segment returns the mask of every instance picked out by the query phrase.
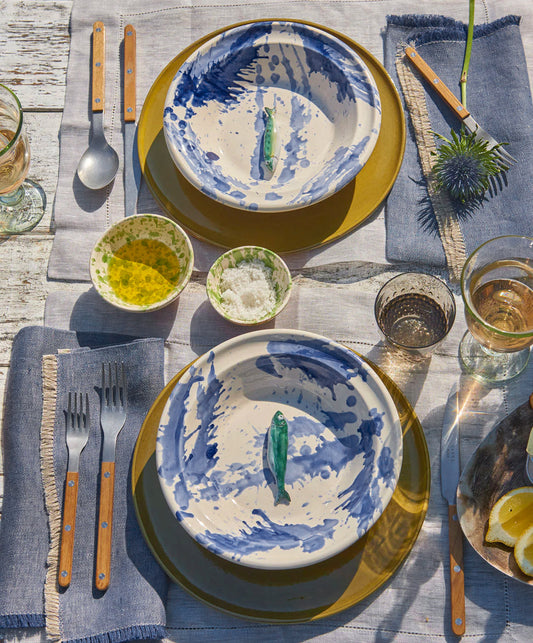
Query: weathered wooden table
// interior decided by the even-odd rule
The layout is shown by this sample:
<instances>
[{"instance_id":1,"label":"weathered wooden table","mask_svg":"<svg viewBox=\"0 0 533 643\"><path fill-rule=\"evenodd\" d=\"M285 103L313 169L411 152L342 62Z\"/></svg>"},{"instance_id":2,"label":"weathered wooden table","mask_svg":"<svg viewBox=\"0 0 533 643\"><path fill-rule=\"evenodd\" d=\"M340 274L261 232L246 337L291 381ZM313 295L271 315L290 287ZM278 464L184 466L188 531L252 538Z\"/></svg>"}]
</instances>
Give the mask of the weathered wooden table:
<instances>
[{"instance_id":1,"label":"weathered wooden table","mask_svg":"<svg viewBox=\"0 0 533 643\"><path fill-rule=\"evenodd\" d=\"M0 313L0 393L3 397L8 370L12 341L17 332L25 326L43 323L46 297L52 292L67 289L73 292L86 291L87 284L53 282L47 279L47 266L54 236L52 214L59 164L59 132L64 104L65 86L70 43L69 22L72 0L0 0L2 23L0 30L0 56L2 72L0 82L14 89L22 102L32 151L32 159L29 177L40 183L48 198L46 213L39 225L28 234L0 239L0 279L2 290ZM392 372L380 347L367 342L366 352L393 376L412 404L429 410L420 417L429 442L432 465L435 469L433 494L440 499L438 484L438 449L444 404L448 393L440 384L425 386L426 372L419 372L420 377L411 379L399 368ZM394 267L365 262L344 262L317 268L305 268L295 275L296 282L307 288L337 287L372 294L390 277ZM519 403L518 399L508 398L502 408L496 394L484 400L484 407L476 419L475 430L469 431L461 447L468 456L479 443L479 436L489 431L494 422ZM533 73L533 12L527 7L530 0L507 2L509 10L526 13L527 28L523 30L529 71ZM187 632L179 631L179 591L170 592L168 609L170 634L175 627L176 638L187 640ZM438 500L424 529L437 541L440 535L444 505ZM249 628L233 634L229 627L226 637L254 637L257 625L249 624ZM199 292L204 290L205 275L195 275L189 287ZM437 382L444 364L437 359L432 368L431 381ZM464 329L463 312L459 306L456 337L460 337ZM520 634L526 630L531 633L531 622L519 620ZM415 558L402 571L414 574ZM0 461L0 507L3 491L2 467ZM442 560L441 551L432 551L436 559ZM447 360L454 360L456 356L449 351ZM507 625L514 625L512 617L507 617ZM353 640L357 640L357 630L353 629ZM4 407L0 403L0 423ZM448 597L444 595L440 598L444 604ZM418 572L424 582L423 570ZM209 637L208 627L203 635ZM439 630L442 617L439 613Z\"/></svg>"},{"instance_id":2,"label":"weathered wooden table","mask_svg":"<svg viewBox=\"0 0 533 643\"><path fill-rule=\"evenodd\" d=\"M69 18L72 4L69 0L49 2L42 0L27 3L22 0L1 0L0 7L4 24L0 32L0 56L2 60L2 83L14 90L20 98L24 110L32 156L29 177L41 184L47 196L46 213L39 225L30 233L0 239L0 270L2 286L2 302L0 312L0 392L3 398L12 340L18 330L27 325L43 323L44 305L47 294L54 284L47 282L46 270L53 239L52 209L59 164L58 137L62 114L69 49ZM0 475L0 496L4 486ZM0 418L4 406L0 405Z\"/></svg>"}]
</instances>

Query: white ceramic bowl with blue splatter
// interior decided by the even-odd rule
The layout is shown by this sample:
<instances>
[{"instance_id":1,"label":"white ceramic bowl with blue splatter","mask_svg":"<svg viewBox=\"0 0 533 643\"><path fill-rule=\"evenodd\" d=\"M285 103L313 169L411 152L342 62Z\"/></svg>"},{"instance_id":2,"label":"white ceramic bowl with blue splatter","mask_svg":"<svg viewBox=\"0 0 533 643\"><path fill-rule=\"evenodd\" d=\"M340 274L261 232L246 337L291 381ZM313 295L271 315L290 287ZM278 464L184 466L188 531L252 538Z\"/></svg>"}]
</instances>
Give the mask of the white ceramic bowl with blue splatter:
<instances>
[{"instance_id":1,"label":"white ceramic bowl with blue splatter","mask_svg":"<svg viewBox=\"0 0 533 643\"><path fill-rule=\"evenodd\" d=\"M402 462L402 436L399 417L391 396L373 369L352 351L324 337L302 331L268 330L252 332L229 340L198 359L173 389L161 418L156 443L157 470L163 493L170 509L190 535L209 550L233 562L257 568L272 569L298 568L316 563L337 554L363 536L384 511L397 484ZM291 503L275 505L276 486L267 463L267 434L273 416L279 409L288 422L288 449L285 484Z\"/></svg>"},{"instance_id":2,"label":"white ceramic bowl with blue splatter","mask_svg":"<svg viewBox=\"0 0 533 643\"><path fill-rule=\"evenodd\" d=\"M276 212L302 208L330 196L351 181L368 160L377 140L381 122L381 108L378 90L372 74L358 55L339 39L318 28L292 21L261 21L238 26L212 38L194 52L181 66L169 87L164 110L164 134L170 154L179 171L198 189L223 204L246 210ZM268 121L265 108L275 108L274 121L278 132L279 152L273 173L265 166L264 143Z\"/></svg>"}]
</instances>

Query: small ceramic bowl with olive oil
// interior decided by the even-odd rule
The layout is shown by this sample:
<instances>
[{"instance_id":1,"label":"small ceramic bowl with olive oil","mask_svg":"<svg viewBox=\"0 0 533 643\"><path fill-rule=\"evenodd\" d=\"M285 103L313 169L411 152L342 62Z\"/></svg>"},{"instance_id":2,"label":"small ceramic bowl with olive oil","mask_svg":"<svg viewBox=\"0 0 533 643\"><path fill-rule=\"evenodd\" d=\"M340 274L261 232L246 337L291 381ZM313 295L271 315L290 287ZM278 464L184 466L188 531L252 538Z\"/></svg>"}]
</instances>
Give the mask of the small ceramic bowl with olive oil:
<instances>
[{"instance_id":1,"label":"small ceramic bowl with olive oil","mask_svg":"<svg viewBox=\"0 0 533 643\"><path fill-rule=\"evenodd\" d=\"M90 260L90 272L92 281L99 294L107 301L118 308L132 312L147 312L157 310L169 304L177 298L188 282L192 273L194 259L192 246L188 236L178 224L163 216L151 214L141 214L125 218L107 230L93 249Z\"/></svg>"}]
</instances>

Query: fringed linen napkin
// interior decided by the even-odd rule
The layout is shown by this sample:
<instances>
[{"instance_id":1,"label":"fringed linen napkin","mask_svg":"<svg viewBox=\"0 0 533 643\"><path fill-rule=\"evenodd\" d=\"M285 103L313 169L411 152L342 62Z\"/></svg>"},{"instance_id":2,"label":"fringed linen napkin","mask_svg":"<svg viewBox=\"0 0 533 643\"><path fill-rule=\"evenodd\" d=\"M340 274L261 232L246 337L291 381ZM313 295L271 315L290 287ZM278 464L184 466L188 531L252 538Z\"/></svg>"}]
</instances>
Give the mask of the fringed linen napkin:
<instances>
[{"instance_id":1,"label":"fringed linen napkin","mask_svg":"<svg viewBox=\"0 0 533 643\"><path fill-rule=\"evenodd\" d=\"M139 639L157 639L165 636L165 604L167 580L145 543L137 523L131 496L129 472L134 445L144 417L163 386L163 341L159 339L128 340L115 336L81 334L42 327L31 327L22 330L14 340L7 390L3 431L5 480L2 519L0 525L0 628L46 627L47 638L58 641L102 643ZM98 485L101 444L100 412L101 363L123 361L127 375L128 411L126 423L117 440L111 579L108 591L99 592L94 587ZM80 458L79 487L72 579L69 588L60 591L57 579L63 497L67 463L64 414L69 390L85 392L89 395L90 418L89 440Z\"/></svg>"},{"instance_id":2,"label":"fringed linen napkin","mask_svg":"<svg viewBox=\"0 0 533 643\"><path fill-rule=\"evenodd\" d=\"M528 74L519 27L520 17L508 16L487 24L475 26L467 89L467 107L479 124L498 141L508 143L507 151L519 161L507 171L501 185L492 195L487 192L481 202L462 206L452 203L447 194L436 190L431 180L431 170L435 160L432 154L438 147L435 132L448 138L452 128L459 132L460 124L451 111L406 60L403 51L407 44L412 45L454 93L460 98L459 84L465 49L467 25L442 16L406 15L388 16L385 37L385 65L400 91L408 119L408 134L403 165L388 200L386 212L387 258L393 261L407 261L448 268L451 278L457 280L466 257L484 241L505 234L530 235L532 230L531 215L533 208L533 111Z\"/></svg>"}]
</instances>

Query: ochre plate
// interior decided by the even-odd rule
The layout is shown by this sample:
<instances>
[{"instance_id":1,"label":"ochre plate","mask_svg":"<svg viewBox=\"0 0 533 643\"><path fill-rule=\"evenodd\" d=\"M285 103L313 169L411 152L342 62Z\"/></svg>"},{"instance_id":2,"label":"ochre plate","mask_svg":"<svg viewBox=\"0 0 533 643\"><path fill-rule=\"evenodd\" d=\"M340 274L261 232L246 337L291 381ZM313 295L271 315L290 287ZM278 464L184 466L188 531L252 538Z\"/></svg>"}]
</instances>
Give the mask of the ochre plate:
<instances>
[{"instance_id":1,"label":"ochre plate","mask_svg":"<svg viewBox=\"0 0 533 643\"><path fill-rule=\"evenodd\" d=\"M426 515L430 489L430 462L424 434L418 419L405 397L393 381L375 366L369 363L382 379L396 404L402 426L404 455L399 481L391 500L380 518L366 535L343 552L318 564L294 570L270 571L250 568L230 562L208 551L189 536L171 513L161 491L155 464L155 442L160 418L167 400L176 383L189 368L185 368L173 378L158 397L143 423L135 449L132 468L132 485L134 504L141 529L152 552L169 577L197 598L214 607L237 616L259 621L289 623L315 620L337 613L354 605L376 590L392 576L413 547Z\"/></svg>"},{"instance_id":2,"label":"ochre plate","mask_svg":"<svg viewBox=\"0 0 533 643\"><path fill-rule=\"evenodd\" d=\"M485 540L490 512L495 503L506 493L516 488L530 485L525 471L526 457L526 448L533 421L533 410L527 402L516 409L496 426L481 443L474 453L464 469L460 479L457 495L457 510L463 532L474 549L492 566L507 575L519 581L533 586L533 577L526 576L519 568L514 557L513 548L500 543L490 543Z\"/></svg>"},{"instance_id":3,"label":"ochre plate","mask_svg":"<svg viewBox=\"0 0 533 643\"><path fill-rule=\"evenodd\" d=\"M287 213L261 213L238 210L215 201L192 186L176 168L166 146L163 130L163 112L165 98L172 79L184 61L203 43L226 30L253 21L248 21L215 31L192 44L172 60L163 70L155 81L146 98L138 124L138 149L141 168L148 186L156 199L168 215L175 219L196 237L224 247L233 247L243 245L258 245L283 253L317 247L339 238L355 228L371 215L386 197L394 182L401 166L405 144L405 124L403 111L398 93L382 64L361 46L340 33L313 23L303 23L323 30L337 37L353 49L363 60L374 77L379 91L382 109L382 119L379 137L373 152L365 165L353 180L331 197L314 205Z\"/></svg>"}]
</instances>

